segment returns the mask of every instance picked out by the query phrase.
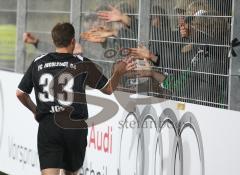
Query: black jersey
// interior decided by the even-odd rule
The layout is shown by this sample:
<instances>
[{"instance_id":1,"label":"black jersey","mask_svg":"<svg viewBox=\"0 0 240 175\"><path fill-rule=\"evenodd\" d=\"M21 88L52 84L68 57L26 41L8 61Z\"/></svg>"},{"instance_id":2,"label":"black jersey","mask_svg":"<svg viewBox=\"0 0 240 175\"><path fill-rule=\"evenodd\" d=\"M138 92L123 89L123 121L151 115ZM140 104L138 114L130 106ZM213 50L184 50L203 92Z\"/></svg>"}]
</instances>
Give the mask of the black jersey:
<instances>
[{"instance_id":1,"label":"black jersey","mask_svg":"<svg viewBox=\"0 0 240 175\"><path fill-rule=\"evenodd\" d=\"M70 106L74 108L74 111L71 116L75 119L86 119L88 115L86 99L85 90L86 85L96 89L102 89L106 85L108 80L101 72L93 62L86 58L82 57L79 55L74 55L66 53L49 53L49 54L40 56L33 61L22 79L18 87L20 91L21 90L29 95L34 87L37 106L37 112L41 115L54 113L58 112L62 112L66 106ZM73 93L81 93L81 102L75 101ZM61 89L61 93L59 93L59 88Z\"/></svg>"}]
</instances>

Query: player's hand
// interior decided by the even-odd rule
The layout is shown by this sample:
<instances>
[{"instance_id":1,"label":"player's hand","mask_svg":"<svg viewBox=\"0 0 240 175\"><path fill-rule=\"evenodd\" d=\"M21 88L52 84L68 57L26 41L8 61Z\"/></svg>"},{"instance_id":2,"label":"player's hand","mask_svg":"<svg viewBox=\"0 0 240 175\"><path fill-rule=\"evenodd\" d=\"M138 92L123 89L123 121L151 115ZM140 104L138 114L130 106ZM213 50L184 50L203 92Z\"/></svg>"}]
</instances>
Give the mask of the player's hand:
<instances>
[{"instance_id":1,"label":"player's hand","mask_svg":"<svg viewBox=\"0 0 240 175\"><path fill-rule=\"evenodd\" d=\"M114 66L114 73L117 73L122 76L123 75L130 71L134 70L136 68L136 64L133 60L132 58L125 58L125 59L118 61L117 62Z\"/></svg>"},{"instance_id":2,"label":"player's hand","mask_svg":"<svg viewBox=\"0 0 240 175\"><path fill-rule=\"evenodd\" d=\"M144 46L140 46L137 48L131 48L129 49L130 53L130 57L131 56L135 59L144 59L151 60L154 55L145 47Z\"/></svg>"},{"instance_id":3,"label":"player's hand","mask_svg":"<svg viewBox=\"0 0 240 175\"><path fill-rule=\"evenodd\" d=\"M102 11L98 12L98 17L101 19L105 20L107 22L121 22L123 18L124 14L121 13L120 10L119 10L111 5L109 5L110 11Z\"/></svg>"},{"instance_id":4,"label":"player's hand","mask_svg":"<svg viewBox=\"0 0 240 175\"><path fill-rule=\"evenodd\" d=\"M134 69L135 75L137 75L139 77L152 77L153 75L153 71L150 64L149 63L147 59L144 59L144 65L140 65L136 67L138 68Z\"/></svg>"},{"instance_id":5,"label":"player's hand","mask_svg":"<svg viewBox=\"0 0 240 175\"><path fill-rule=\"evenodd\" d=\"M28 32L25 32L23 35L23 42L27 44L34 44L34 45L38 43L39 39L32 34Z\"/></svg>"},{"instance_id":6,"label":"player's hand","mask_svg":"<svg viewBox=\"0 0 240 175\"><path fill-rule=\"evenodd\" d=\"M136 76L137 75L139 77L147 77L152 78L158 82L160 83L163 82L166 77L165 76L163 73L157 70L154 70L152 66L150 65L148 60L146 59L144 59L144 65L142 66L138 66L134 71Z\"/></svg>"}]
</instances>

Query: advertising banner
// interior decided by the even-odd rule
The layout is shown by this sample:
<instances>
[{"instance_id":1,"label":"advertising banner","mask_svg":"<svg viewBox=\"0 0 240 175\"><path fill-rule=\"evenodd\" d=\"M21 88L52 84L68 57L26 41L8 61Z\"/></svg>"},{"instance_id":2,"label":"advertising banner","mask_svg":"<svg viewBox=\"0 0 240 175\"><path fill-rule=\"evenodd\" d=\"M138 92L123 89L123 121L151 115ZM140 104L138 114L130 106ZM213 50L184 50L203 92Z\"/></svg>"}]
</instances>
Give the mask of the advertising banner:
<instances>
[{"instance_id":1,"label":"advertising banner","mask_svg":"<svg viewBox=\"0 0 240 175\"><path fill-rule=\"evenodd\" d=\"M105 101L111 102L111 106L115 106L113 110L113 117L108 119L102 116L105 121L89 128L87 150L84 165L79 172L80 175L153 175L157 174L166 175L211 175L215 174L220 175L238 175L240 171L240 142L238 138L240 138L240 113L238 112L190 104L185 104L173 101L158 99L151 97L146 104L133 105L130 99L123 104L116 94L109 96L103 94L97 90L88 90L87 93L92 97L87 99L88 103L89 117L94 116L105 110L111 110L103 104L98 103ZM15 94L17 87L22 75L3 71L0 72L0 171L13 175L25 175L40 174L37 147L37 138L38 124L33 118L32 114L19 103ZM121 96L126 96L126 93L120 92ZM34 94L30 95L34 98Z\"/></svg>"}]
</instances>

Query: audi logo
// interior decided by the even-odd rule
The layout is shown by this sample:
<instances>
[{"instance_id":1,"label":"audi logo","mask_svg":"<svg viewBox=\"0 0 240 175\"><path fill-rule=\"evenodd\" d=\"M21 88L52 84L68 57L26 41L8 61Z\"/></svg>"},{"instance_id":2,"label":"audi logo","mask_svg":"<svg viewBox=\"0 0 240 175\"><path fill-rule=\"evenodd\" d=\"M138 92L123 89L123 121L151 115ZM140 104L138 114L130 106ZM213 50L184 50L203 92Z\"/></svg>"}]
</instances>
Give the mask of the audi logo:
<instances>
[{"instance_id":1,"label":"audi logo","mask_svg":"<svg viewBox=\"0 0 240 175\"><path fill-rule=\"evenodd\" d=\"M199 159L200 161L200 170L199 174L205 175L205 168L203 143L200 128L196 118L191 112L187 112L178 120L177 116L173 110L169 108L164 109L160 116L158 116L156 110L151 106L146 106L141 114L137 108L135 112L131 112L126 115L124 122L135 121L139 123L138 127L131 129L123 127L121 131L118 175L145 175L151 172L150 174L164 174L163 169L163 162L165 161L163 157L163 145L167 145L165 144L162 138L162 134L164 126L171 126L174 132L173 143L171 146L169 144L169 149L171 153L170 164L171 175L179 174L182 175L184 174L183 157L184 152L183 149L182 134L185 129L188 128L192 130L197 141ZM153 130L153 132L148 131L144 130L144 123L147 121L151 121ZM154 165L153 170L148 166ZM153 138L150 142L150 135ZM160 159L160 165L157 159ZM132 168L125 168L130 166Z\"/></svg>"}]
</instances>

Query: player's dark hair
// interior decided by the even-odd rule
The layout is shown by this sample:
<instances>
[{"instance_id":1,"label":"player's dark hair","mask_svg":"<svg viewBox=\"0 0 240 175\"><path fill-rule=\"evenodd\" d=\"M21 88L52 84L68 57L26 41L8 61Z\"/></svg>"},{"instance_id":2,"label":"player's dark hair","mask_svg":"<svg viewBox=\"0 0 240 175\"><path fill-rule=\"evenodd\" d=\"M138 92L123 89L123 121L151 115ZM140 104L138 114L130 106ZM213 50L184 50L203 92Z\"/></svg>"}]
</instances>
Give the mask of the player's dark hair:
<instances>
[{"instance_id":1,"label":"player's dark hair","mask_svg":"<svg viewBox=\"0 0 240 175\"><path fill-rule=\"evenodd\" d=\"M65 22L67 23L59 23L55 25L51 32L53 41L56 47L61 48L69 46L72 40L75 36L75 32L74 28L72 24Z\"/></svg>"}]
</instances>

